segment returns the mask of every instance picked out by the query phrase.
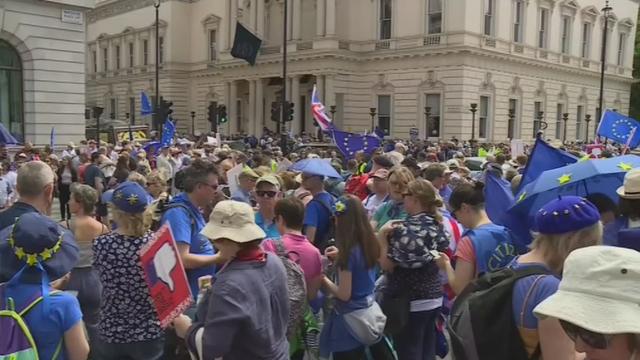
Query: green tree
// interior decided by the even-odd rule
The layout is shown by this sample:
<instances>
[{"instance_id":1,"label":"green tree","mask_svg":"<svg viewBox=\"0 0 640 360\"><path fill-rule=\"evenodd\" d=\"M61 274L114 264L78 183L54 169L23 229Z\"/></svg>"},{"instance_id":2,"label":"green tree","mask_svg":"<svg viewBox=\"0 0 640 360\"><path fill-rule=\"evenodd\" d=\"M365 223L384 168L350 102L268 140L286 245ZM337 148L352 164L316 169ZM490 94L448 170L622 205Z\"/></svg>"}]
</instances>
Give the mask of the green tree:
<instances>
[{"instance_id":1,"label":"green tree","mask_svg":"<svg viewBox=\"0 0 640 360\"><path fill-rule=\"evenodd\" d=\"M629 116L630 116L636 119L640 119L640 82L636 82L631 86L630 105ZM633 75L634 79L640 79L640 26L636 26L636 32L634 54ZM640 21L640 12L638 15L638 21Z\"/></svg>"}]
</instances>

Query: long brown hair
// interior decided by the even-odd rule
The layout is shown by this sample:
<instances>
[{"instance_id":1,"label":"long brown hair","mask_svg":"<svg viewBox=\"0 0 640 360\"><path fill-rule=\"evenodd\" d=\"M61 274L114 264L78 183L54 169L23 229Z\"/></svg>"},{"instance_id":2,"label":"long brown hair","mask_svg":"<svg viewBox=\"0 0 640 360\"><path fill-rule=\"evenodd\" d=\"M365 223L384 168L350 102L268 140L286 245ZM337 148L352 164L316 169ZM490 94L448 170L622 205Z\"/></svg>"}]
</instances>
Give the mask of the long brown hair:
<instances>
[{"instance_id":1,"label":"long brown hair","mask_svg":"<svg viewBox=\"0 0 640 360\"><path fill-rule=\"evenodd\" d=\"M376 238L372 228L367 218L366 212L360 200L356 197L352 195L345 195L339 199L336 214L337 218L335 232L336 242L339 252L336 263L340 269L348 269L348 263L353 247L360 246L363 252L366 265L369 269L375 266L380 254L380 246Z\"/></svg>"}]
</instances>

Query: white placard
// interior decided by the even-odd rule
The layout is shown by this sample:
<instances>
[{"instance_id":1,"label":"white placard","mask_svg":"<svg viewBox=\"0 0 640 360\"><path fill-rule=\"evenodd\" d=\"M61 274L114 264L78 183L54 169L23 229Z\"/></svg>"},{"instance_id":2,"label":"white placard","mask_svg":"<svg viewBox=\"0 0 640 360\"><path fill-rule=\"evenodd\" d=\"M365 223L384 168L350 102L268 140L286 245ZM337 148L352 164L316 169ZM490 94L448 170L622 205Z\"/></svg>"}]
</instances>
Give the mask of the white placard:
<instances>
[{"instance_id":1,"label":"white placard","mask_svg":"<svg viewBox=\"0 0 640 360\"><path fill-rule=\"evenodd\" d=\"M524 155L525 153L525 148L523 140L519 139L515 139L511 141L511 157L513 160L514 158L520 155Z\"/></svg>"},{"instance_id":2,"label":"white placard","mask_svg":"<svg viewBox=\"0 0 640 360\"><path fill-rule=\"evenodd\" d=\"M230 190L230 194L233 195L239 189L238 180L239 175L242 173L244 166L243 164L239 164L227 171L227 179Z\"/></svg>"},{"instance_id":3,"label":"white placard","mask_svg":"<svg viewBox=\"0 0 640 360\"><path fill-rule=\"evenodd\" d=\"M75 10L62 9L61 20L64 23L76 24L81 25L84 23L83 18L83 12Z\"/></svg>"}]
</instances>

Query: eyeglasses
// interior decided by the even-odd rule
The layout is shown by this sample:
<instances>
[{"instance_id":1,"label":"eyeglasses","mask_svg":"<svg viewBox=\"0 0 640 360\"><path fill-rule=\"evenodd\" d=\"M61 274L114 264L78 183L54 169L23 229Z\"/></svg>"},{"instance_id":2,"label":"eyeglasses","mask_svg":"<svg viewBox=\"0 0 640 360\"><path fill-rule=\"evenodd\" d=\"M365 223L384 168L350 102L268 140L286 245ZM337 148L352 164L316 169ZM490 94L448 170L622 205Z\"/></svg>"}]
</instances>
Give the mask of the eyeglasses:
<instances>
[{"instance_id":1,"label":"eyeglasses","mask_svg":"<svg viewBox=\"0 0 640 360\"><path fill-rule=\"evenodd\" d=\"M277 192L275 191L262 191L260 190L255 192L258 197L263 197L274 198L277 194Z\"/></svg>"},{"instance_id":2,"label":"eyeglasses","mask_svg":"<svg viewBox=\"0 0 640 360\"><path fill-rule=\"evenodd\" d=\"M217 191L219 187L219 184L215 184L201 183L203 185L210 187L213 191Z\"/></svg>"},{"instance_id":3,"label":"eyeglasses","mask_svg":"<svg viewBox=\"0 0 640 360\"><path fill-rule=\"evenodd\" d=\"M603 350L608 348L613 335L609 335L603 334L598 333L587 330L569 322L560 319L560 323L567 336L575 342L578 337L587 345L593 348Z\"/></svg>"}]
</instances>

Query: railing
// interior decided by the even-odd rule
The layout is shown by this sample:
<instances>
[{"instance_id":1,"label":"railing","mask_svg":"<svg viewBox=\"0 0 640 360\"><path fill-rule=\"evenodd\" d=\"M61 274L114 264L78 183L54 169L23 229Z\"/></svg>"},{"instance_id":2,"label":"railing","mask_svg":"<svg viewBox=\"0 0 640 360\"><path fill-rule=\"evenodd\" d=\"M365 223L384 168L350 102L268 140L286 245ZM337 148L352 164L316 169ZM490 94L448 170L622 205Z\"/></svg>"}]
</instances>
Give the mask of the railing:
<instances>
[{"instance_id":1,"label":"railing","mask_svg":"<svg viewBox=\"0 0 640 360\"><path fill-rule=\"evenodd\" d=\"M433 46L440 45L441 43L441 35L439 34L437 35L430 35L426 36L423 40L423 46Z\"/></svg>"},{"instance_id":2,"label":"railing","mask_svg":"<svg viewBox=\"0 0 640 360\"><path fill-rule=\"evenodd\" d=\"M484 40L484 45L488 47L496 47L496 39L494 38L485 37Z\"/></svg>"},{"instance_id":3,"label":"railing","mask_svg":"<svg viewBox=\"0 0 640 360\"><path fill-rule=\"evenodd\" d=\"M281 49L281 46L277 45L275 46L265 46L260 49L260 53L263 55L277 54L280 53Z\"/></svg>"},{"instance_id":4,"label":"railing","mask_svg":"<svg viewBox=\"0 0 640 360\"><path fill-rule=\"evenodd\" d=\"M391 48L391 40L387 39L388 40L381 40L376 42L375 47L376 50L389 49Z\"/></svg>"}]
</instances>

